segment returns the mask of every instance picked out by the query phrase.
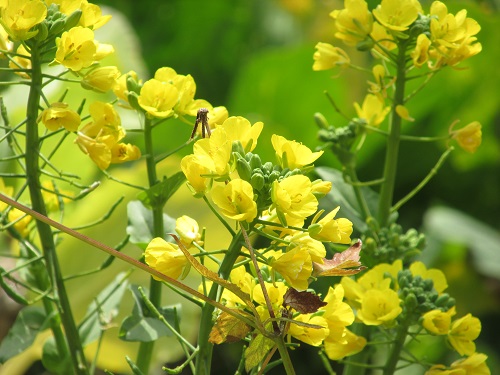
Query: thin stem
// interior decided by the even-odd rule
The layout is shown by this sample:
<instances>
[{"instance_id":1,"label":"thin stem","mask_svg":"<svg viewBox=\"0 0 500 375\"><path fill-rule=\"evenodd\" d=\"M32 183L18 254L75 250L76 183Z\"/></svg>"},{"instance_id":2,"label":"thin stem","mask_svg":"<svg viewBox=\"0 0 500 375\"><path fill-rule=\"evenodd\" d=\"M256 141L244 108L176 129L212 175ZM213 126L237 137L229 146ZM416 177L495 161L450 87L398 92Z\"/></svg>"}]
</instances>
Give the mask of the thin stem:
<instances>
[{"instance_id":1,"label":"thin stem","mask_svg":"<svg viewBox=\"0 0 500 375\"><path fill-rule=\"evenodd\" d=\"M61 339L61 327L57 325L52 325L59 353L62 359L71 356L75 374L84 375L88 374L88 370L81 341L75 324L60 268L51 227L43 222L37 221L38 234L42 247L47 269L56 300L61 322L64 328L67 344ZM32 68L32 80L27 104L26 139L26 165L27 181L33 210L45 216L47 212L41 191L39 157L40 145L37 120L42 84L42 74L38 46L35 42L31 50Z\"/></svg>"},{"instance_id":2,"label":"thin stem","mask_svg":"<svg viewBox=\"0 0 500 375\"><path fill-rule=\"evenodd\" d=\"M145 117L144 128L144 136L146 156L145 155L149 188L151 188L158 183L155 159L154 155L151 118ZM143 373L148 374L155 342L151 341L152 342L141 342L137 357L137 365ZM153 236L156 237L164 238L163 206L152 206L153 224ZM160 307L161 305L162 283L150 277L149 301L156 307Z\"/></svg>"},{"instance_id":3,"label":"thin stem","mask_svg":"<svg viewBox=\"0 0 500 375\"><path fill-rule=\"evenodd\" d=\"M404 347L405 340L407 335L408 328L411 320L409 315L401 324L397 326L397 332L393 346L386 363L384 367L383 375L392 375L395 373L397 364L400 358L401 351Z\"/></svg>"},{"instance_id":4,"label":"thin stem","mask_svg":"<svg viewBox=\"0 0 500 375\"><path fill-rule=\"evenodd\" d=\"M285 369L287 375L295 375L295 371L287 348L286 347L284 340L282 336L280 336L274 341L277 345L280 356L283 362L283 365Z\"/></svg>"},{"instance_id":5,"label":"thin stem","mask_svg":"<svg viewBox=\"0 0 500 375\"><path fill-rule=\"evenodd\" d=\"M395 212L398 210L407 202L421 190L437 173L440 168L450 154L454 149L452 146L443 153L434 167L430 171L427 175L413 190L400 200L391 208L391 212Z\"/></svg>"},{"instance_id":6,"label":"thin stem","mask_svg":"<svg viewBox=\"0 0 500 375\"><path fill-rule=\"evenodd\" d=\"M208 338L213 325L212 314L214 310L214 306L210 304L205 304L202 309L200 321L200 329L198 335L198 340L199 352L196 361L196 375L206 375L210 374L213 344L208 342ZM219 271L219 276L222 278L227 280L236 260L240 254L242 235L239 231L238 234L234 236L229 246L228 251L221 264ZM215 301L218 301L218 295L222 292L220 287L215 283L213 283L208 295L208 299Z\"/></svg>"},{"instance_id":7,"label":"thin stem","mask_svg":"<svg viewBox=\"0 0 500 375\"><path fill-rule=\"evenodd\" d=\"M401 130L401 124L402 120L396 111L396 106L404 104L404 95L406 79L406 75L405 62L407 41L402 40L399 44L399 48L397 62L397 72L396 77L394 99L392 104L391 115L389 126L389 137L388 139L383 172L384 182L381 187L379 202L379 213L378 211L379 224L383 227L387 226L389 220L393 198L396 177Z\"/></svg>"},{"instance_id":8,"label":"thin stem","mask_svg":"<svg viewBox=\"0 0 500 375\"><path fill-rule=\"evenodd\" d=\"M359 179L358 179L356 171L354 167L350 165L346 166L346 173L350 180L346 182L351 184L353 190L358 204L360 208L362 217L365 222L371 215L368 205L364 196L362 192Z\"/></svg>"}]
</instances>

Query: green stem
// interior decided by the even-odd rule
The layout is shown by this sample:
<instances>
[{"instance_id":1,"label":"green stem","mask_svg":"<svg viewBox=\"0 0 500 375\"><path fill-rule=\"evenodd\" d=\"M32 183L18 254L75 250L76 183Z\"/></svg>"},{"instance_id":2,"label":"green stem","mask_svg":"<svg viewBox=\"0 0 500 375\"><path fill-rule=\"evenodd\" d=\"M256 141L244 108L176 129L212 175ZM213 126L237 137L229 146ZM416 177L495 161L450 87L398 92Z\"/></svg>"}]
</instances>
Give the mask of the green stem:
<instances>
[{"instance_id":1,"label":"green stem","mask_svg":"<svg viewBox=\"0 0 500 375\"><path fill-rule=\"evenodd\" d=\"M281 359L282 359L285 370L287 375L295 375L295 371L287 348L286 347L284 340L282 336L281 336L274 342L277 344Z\"/></svg>"},{"instance_id":2,"label":"green stem","mask_svg":"<svg viewBox=\"0 0 500 375\"><path fill-rule=\"evenodd\" d=\"M384 367L383 375L392 375L395 373L397 364L400 358L401 351L403 350L405 341L407 336L408 330L411 320L409 317L406 317L401 324L397 326L397 334L394 341L392 348L386 363Z\"/></svg>"},{"instance_id":3,"label":"green stem","mask_svg":"<svg viewBox=\"0 0 500 375\"><path fill-rule=\"evenodd\" d=\"M391 111L391 116L389 126L389 136L387 142L387 146L385 158L383 175L384 179L380 192L378 217L380 226L384 228L388 224L393 198L396 176L398 161L398 156L401 132L401 118L396 112L396 106L404 104L404 95L406 79L406 70L405 66L406 48L407 41L400 41L399 46L399 50L397 60L397 69L394 98Z\"/></svg>"},{"instance_id":4,"label":"green stem","mask_svg":"<svg viewBox=\"0 0 500 375\"><path fill-rule=\"evenodd\" d=\"M51 227L45 223L37 221L38 234L43 251L48 273L55 297L57 301L57 306L68 344L61 340L64 335L61 331L61 327L53 324L52 328L61 358L71 357L75 374L89 374L83 350L66 291L57 255ZM47 215L44 201L41 192L39 157L40 151L40 144L37 119L42 85L42 75L38 45L34 43L31 50L32 67L32 77L27 106L26 137L26 167L27 181L33 210L45 216Z\"/></svg>"},{"instance_id":5,"label":"green stem","mask_svg":"<svg viewBox=\"0 0 500 375\"><path fill-rule=\"evenodd\" d=\"M202 309L200 321L200 329L198 335L198 344L199 350L196 361L196 375L206 375L210 374L212 354L213 344L209 343L208 338L213 325L212 314L215 306L205 303ZM227 280L236 260L240 254L242 235L241 230L233 238L226 255L223 260L219 269L219 276ZM209 293L208 298L216 301L219 294L219 285L213 283Z\"/></svg>"},{"instance_id":6,"label":"green stem","mask_svg":"<svg viewBox=\"0 0 500 375\"><path fill-rule=\"evenodd\" d=\"M146 156L146 163L149 187L153 187L158 182L153 148L152 123L150 119L145 116L144 131L144 136ZM137 365L144 374L148 374L155 342L141 342L136 361ZM153 236L164 238L163 206L152 206L153 222ZM161 300L162 286L161 282L156 280L150 277L149 298L152 304L158 308L161 306Z\"/></svg>"}]
</instances>

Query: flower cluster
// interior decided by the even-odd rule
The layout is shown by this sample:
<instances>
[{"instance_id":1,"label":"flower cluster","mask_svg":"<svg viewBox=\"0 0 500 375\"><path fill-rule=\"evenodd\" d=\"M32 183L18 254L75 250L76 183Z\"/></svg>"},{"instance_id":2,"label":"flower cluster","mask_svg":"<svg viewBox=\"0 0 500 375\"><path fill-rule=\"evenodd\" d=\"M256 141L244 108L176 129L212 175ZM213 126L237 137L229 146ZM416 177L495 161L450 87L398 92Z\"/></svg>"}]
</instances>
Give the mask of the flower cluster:
<instances>
[{"instance_id":1,"label":"flower cluster","mask_svg":"<svg viewBox=\"0 0 500 375\"><path fill-rule=\"evenodd\" d=\"M435 269L427 269L422 262L413 262L408 269L403 270L402 261L398 260L391 264L383 263L371 269L356 280L346 277L342 278L341 284L344 288L347 301L356 311L356 318L365 325L382 326L389 328L399 325L419 323L429 334L445 336L453 348L462 356L467 356L471 359L465 359L454 363L451 369L462 366L481 366L487 369L484 363L486 356L475 352L475 345L473 341L478 337L481 330L480 320L468 314L460 319L452 320L455 313L455 301L445 291L447 287L447 281L442 271ZM436 374L446 367L440 365L432 367L426 374Z\"/></svg>"}]
</instances>

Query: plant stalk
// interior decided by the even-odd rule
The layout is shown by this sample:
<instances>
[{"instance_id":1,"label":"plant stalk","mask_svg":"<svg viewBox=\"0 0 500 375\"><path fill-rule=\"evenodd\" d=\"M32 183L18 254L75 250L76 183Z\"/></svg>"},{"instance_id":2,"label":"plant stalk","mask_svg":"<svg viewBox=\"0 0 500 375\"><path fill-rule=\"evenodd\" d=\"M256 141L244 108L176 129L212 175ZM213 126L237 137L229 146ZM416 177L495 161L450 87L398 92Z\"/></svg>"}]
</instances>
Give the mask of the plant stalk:
<instances>
[{"instance_id":1,"label":"plant stalk","mask_svg":"<svg viewBox=\"0 0 500 375\"><path fill-rule=\"evenodd\" d=\"M70 356L74 368L75 374L82 375L88 374L88 369L77 327L75 323L66 291L57 255L51 226L38 220L36 223L39 237L50 281L57 304L58 310L65 333L61 332L61 326L51 325L61 358L66 358ZM41 191L39 158L40 152L40 144L37 120L43 80L41 65L41 55L36 42L31 47L32 74L27 105L26 136L26 167L27 183L33 210L47 217L47 212ZM65 334L67 344L60 341Z\"/></svg>"},{"instance_id":2,"label":"plant stalk","mask_svg":"<svg viewBox=\"0 0 500 375\"><path fill-rule=\"evenodd\" d=\"M144 130L144 136L146 156L146 164L149 188L151 188L158 182L156 168L156 164L154 154L152 132L152 124L151 119L145 117ZM138 352L136 363L138 367L144 374L148 374L153 352L155 341L150 342L141 342ZM163 218L163 206L152 206L153 222L153 236L165 238ZM149 299L155 307L160 308L161 306L161 301L162 285L160 281L154 280L151 276L150 280L149 295Z\"/></svg>"},{"instance_id":3,"label":"plant stalk","mask_svg":"<svg viewBox=\"0 0 500 375\"><path fill-rule=\"evenodd\" d=\"M383 176L384 180L380 192L378 217L380 226L385 227L388 225L393 199L398 161L399 148L401 133L401 124L402 120L396 111L396 106L404 104L404 96L406 80L406 49L407 41L403 40L399 44L399 50L397 60L397 69L394 96L392 106L388 132L389 132L385 158Z\"/></svg>"}]
</instances>

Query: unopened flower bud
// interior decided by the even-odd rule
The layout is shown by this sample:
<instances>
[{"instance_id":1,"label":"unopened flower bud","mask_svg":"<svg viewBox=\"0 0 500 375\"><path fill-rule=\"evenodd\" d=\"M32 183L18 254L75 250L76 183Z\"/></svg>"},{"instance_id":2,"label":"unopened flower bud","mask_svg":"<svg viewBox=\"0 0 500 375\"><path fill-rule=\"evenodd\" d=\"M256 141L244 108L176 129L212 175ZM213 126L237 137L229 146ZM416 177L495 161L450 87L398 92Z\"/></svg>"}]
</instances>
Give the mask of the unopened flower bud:
<instances>
[{"instance_id":1,"label":"unopened flower bud","mask_svg":"<svg viewBox=\"0 0 500 375\"><path fill-rule=\"evenodd\" d=\"M82 87L86 89L93 90L99 92L104 93L110 90L114 87L116 80L120 75L119 69L115 66L103 66L95 69L86 74L83 78L81 82Z\"/></svg>"}]
</instances>

